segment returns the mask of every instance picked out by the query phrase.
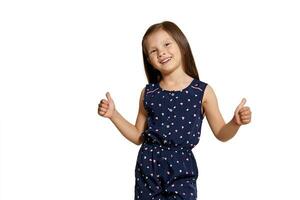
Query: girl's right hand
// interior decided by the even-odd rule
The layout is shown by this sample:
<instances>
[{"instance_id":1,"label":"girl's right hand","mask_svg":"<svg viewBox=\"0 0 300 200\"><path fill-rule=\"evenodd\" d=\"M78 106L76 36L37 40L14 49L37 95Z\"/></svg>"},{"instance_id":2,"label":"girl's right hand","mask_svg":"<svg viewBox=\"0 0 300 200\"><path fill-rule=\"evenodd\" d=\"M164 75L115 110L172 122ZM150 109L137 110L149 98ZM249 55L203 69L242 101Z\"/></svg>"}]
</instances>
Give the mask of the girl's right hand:
<instances>
[{"instance_id":1,"label":"girl's right hand","mask_svg":"<svg viewBox=\"0 0 300 200\"><path fill-rule=\"evenodd\" d=\"M107 100L105 99L101 99L100 103L98 105L98 113L99 115L107 118L111 118L115 112L116 111L114 102L109 93L108 91L106 94Z\"/></svg>"}]
</instances>

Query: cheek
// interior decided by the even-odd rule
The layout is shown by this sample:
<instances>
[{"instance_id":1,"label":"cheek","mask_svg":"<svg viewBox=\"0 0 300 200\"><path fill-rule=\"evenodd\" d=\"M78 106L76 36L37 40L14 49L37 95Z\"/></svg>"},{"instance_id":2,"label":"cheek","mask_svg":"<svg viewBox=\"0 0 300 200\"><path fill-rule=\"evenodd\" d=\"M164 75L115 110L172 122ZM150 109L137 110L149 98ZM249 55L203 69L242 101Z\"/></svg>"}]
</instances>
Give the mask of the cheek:
<instances>
[{"instance_id":1,"label":"cheek","mask_svg":"<svg viewBox=\"0 0 300 200\"><path fill-rule=\"evenodd\" d=\"M182 58L181 52L178 50L176 50L176 52L175 50L173 54L176 56L176 60L179 60L179 62Z\"/></svg>"},{"instance_id":2,"label":"cheek","mask_svg":"<svg viewBox=\"0 0 300 200\"><path fill-rule=\"evenodd\" d=\"M158 63L157 59L153 58L149 58L148 61L153 67L155 67L159 64Z\"/></svg>"},{"instance_id":3,"label":"cheek","mask_svg":"<svg viewBox=\"0 0 300 200\"><path fill-rule=\"evenodd\" d=\"M178 48L174 48L170 49L170 51L171 53L176 55L178 57L182 56L181 55L180 49Z\"/></svg>"},{"instance_id":4,"label":"cheek","mask_svg":"<svg viewBox=\"0 0 300 200\"><path fill-rule=\"evenodd\" d=\"M154 56L150 56L148 60L150 64L151 64L155 63L155 59Z\"/></svg>"}]
</instances>

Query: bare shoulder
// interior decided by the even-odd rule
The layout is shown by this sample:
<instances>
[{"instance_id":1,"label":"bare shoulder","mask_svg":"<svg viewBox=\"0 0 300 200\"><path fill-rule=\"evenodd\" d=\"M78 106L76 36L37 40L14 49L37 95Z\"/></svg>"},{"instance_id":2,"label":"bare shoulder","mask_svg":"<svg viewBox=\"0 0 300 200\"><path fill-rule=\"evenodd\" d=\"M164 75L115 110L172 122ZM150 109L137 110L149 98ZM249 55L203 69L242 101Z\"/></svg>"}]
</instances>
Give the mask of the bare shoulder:
<instances>
[{"instance_id":1,"label":"bare shoulder","mask_svg":"<svg viewBox=\"0 0 300 200\"><path fill-rule=\"evenodd\" d=\"M217 138L219 138L217 136L221 129L225 124L225 122L219 108L218 103L217 97L212 86L211 86L207 84L206 88L204 91L203 101L203 105L206 115L207 120L212 131Z\"/></svg>"},{"instance_id":2,"label":"bare shoulder","mask_svg":"<svg viewBox=\"0 0 300 200\"><path fill-rule=\"evenodd\" d=\"M208 103L206 102L210 100L209 99L213 98L213 97L215 94L213 88L212 89L211 85L207 84L207 85L204 91L203 99L203 103Z\"/></svg>"},{"instance_id":3,"label":"bare shoulder","mask_svg":"<svg viewBox=\"0 0 300 200\"><path fill-rule=\"evenodd\" d=\"M144 100L144 96L146 87L142 88L140 95L140 99L143 100Z\"/></svg>"},{"instance_id":4,"label":"bare shoulder","mask_svg":"<svg viewBox=\"0 0 300 200\"><path fill-rule=\"evenodd\" d=\"M138 144L141 144L143 141L142 133L145 129L147 125L147 115L148 115L146 110L144 106L144 95L146 86L141 90L139 104L139 108L135 124L135 126L137 129L139 134L138 137Z\"/></svg>"},{"instance_id":5,"label":"bare shoulder","mask_svg":"<svg viewBox=\"0 0 300 200\"><path fill-rule=\"evenodd\" d=\"M144 105L144 100L146 87L144 87L141 91L140 95L139 106L140 110L139 108L140 112L142 112L144 115L146 112Z\"/></svg>"},{"instance_id":6,"label":"bare shoulder","mask_svg":"<svg viewBox=\"0 0 300 200\"><path fill-rule=\"evenodd\" d=\"M209 109L218 109L218 103L217 96L214 90L211 85L207 84L206 88L204 92L203 101L203 106L206 110Z\"/></svg>"},{"instance_id":7,"label":"bare shoulder","mask_svg":"<svg viewBox=\"0 0 300 200\"><path fill-rule=\"evenodd\" d=\"M144 94L145 92L146 87L142 88L141 94Z\"/></svg>"}]
</instances>

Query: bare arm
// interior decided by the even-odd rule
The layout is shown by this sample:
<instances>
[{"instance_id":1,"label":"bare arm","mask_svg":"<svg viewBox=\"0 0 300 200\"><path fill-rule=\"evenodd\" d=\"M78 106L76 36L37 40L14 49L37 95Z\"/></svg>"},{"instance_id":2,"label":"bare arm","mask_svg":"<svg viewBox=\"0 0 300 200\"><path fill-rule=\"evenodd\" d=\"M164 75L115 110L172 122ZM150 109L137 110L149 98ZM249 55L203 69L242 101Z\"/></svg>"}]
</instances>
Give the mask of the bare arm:
<instances>
[{"instance_id":1,"label":"bare arm","mask_svg":"<svg viewBox=\"0 0 300 200\"><path fill-rule=\"evenodd\" d=\"M137 145L141 144L143 142L142 131L143 133L147 125L147 118L148 114L146 110L145 111L144 102L144 96L145 88L144 88L141 93L139 104L139 109L138 114L136 120L135 126L137 129L139 134L138 137L138 141Z\"/></svg>"},{"instance_id":2,"label":"bare arm","mask_svg":"<svg viewBox=\"0 0 300 200\"><path fill-rule=\"evenodd\" d=\"M108 99L108 101L104 99L101 100L101 102L100 106L98 110L98 113L102 116L109 118L112 122L117 128L124 137L133 143L138 145L142 143L142 132L144 131L146 124L147 113L143 105L144 89L143 89L140 96L139 105L139 109L135 125L132 124L125 119L115 108L114 102L113 101L109 94L107 95Z\"/></svg>"},{"instance_id":3,"label":"bare arm","mask_svg":"<svg viewBox=\"0 0 300 200\"><path fill-rule=\"evenodd\" d=\"M219 109L217 98L215 94L215 93L210 85L207 85L206 88L203 99L203 107L206 114L207 120L212 131L217 139L224 142L232 138L237 132L240 126L235 123L233 119L231 120L226 124Z\"/></svg>"}]
</instances>

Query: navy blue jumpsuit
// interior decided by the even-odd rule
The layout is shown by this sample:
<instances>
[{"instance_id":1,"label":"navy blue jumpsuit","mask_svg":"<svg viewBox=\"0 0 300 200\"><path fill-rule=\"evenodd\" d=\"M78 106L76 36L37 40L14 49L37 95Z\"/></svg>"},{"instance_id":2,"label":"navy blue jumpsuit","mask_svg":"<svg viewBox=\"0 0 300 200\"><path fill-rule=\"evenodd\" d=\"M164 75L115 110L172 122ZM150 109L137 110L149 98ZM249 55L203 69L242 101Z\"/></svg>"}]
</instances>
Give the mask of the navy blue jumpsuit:
<instances>
[{"instance_id":1,"label":"navy blue jumpsuit","mask_svg":"<svg viewBox=\"0 0 300 200\"><path fill-rule=\"evenodd\" d=\"M144 96L144 106L148 114L147 122L147 126L144 132L142 133L144 140L139 150L135 170L135 200L167 200L171 199L184 200L193 200L197 199L197 190L196 181L198 177L198 171L197 164L191 149L196 146L200 138L203 116L201 109L203 94L207 83L201 81L197 79L193 79L191 83L185 88L181 90L165 90L159 86L159 83L150 83L146 85Z\"/></svg>"}]
</instances>

